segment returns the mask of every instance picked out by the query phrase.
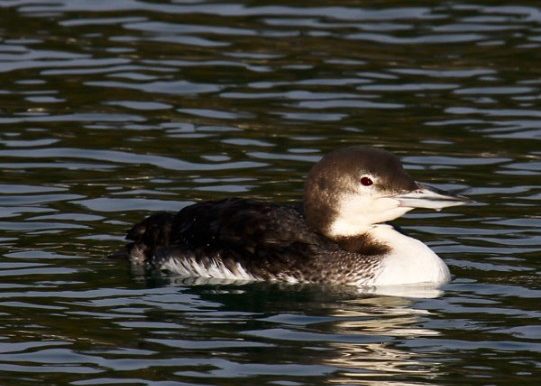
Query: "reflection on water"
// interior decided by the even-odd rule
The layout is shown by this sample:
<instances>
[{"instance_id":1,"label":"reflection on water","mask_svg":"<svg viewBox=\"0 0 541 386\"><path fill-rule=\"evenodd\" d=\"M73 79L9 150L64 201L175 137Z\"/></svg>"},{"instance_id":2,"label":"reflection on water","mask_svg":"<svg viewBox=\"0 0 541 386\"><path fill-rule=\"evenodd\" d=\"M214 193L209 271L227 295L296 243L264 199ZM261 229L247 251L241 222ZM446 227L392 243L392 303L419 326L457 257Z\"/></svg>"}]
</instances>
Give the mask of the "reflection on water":
<instances>
[{"instance_id":1,"label":"reflection on water","mask_svg":"<svg viewBox=\"0 0 541 386\"><path fill-rule=\"evenodd\" d=\"M329 381L338 384L356 384L368 380L384 384L394 384L393 380L396 375L404 376L415 375L430 378L438 375L439 363L433 362L424 354L396 348L381 338L382 342L362 344L347 342L335 342L331 343L334 352L339 355L324 361L341 369L335 378ZM346 333L369 337L380 336L413 339L420 336L435 336L440 335L437 331L420 327L419 323L423 317L429 317L429 313L424 310L410 308L411 302L405 299L373 297L375 298L356 299L345 302L348 308L344 310L337 310L335 315L343 320L337 321L334 328L342 334ZM396 384L409 384L401 381Z\"/></svg>"},{"instance_id":2,"label":"reflection on water","mask_svg":"<svg viewBox=\"0 0 541 386\"><path fill-rule=\"evenodd\" d=\"M330 2L155 1L111 0L107 2L15 0L0 2L0 282L0 384L137 384L162 385L253 383L275 385L332 384L463 384L534 384L540 361L539 284L541 150L540 79L541 9L536 1L524 0L506 5L485 1L474 2L418 3L381 1L369 4L346 0ZM331 149L353 143L384 147L400 155L415 178L445 189L463 192L478 202L476 206L453 208L441 213L417 211L398 222L407 233L428 243L449 265L455 278L440 294L423 291L362 294L343 289L252 283L245 284L188 282L133 272L128 265L103 258L120 245L126 228L149 212L179 209L197 200L240 196L285 202L299 199L308 167Z\"/></svg>"}]
</instances>

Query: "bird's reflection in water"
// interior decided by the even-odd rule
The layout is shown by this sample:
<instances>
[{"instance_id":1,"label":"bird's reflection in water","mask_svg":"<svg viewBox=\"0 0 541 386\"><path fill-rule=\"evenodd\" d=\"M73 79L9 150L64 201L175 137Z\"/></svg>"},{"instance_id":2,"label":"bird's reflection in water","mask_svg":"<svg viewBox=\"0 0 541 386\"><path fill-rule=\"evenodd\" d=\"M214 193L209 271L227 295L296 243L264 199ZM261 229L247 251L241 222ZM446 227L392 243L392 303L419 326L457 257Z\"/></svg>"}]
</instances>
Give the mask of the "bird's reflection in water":
<instances>
[{"instance_id":1,"label":"bird's reflection in water","mask_svg":"<svg viewBox=\"0 0 541 386\"><path fill-rule=\"evenodd\" d=\"M330 382L345 385L349 384L390 385L420 385L419 379L432 379L438 375L440 364L433 361L430 355L406 350L396 347L401 339L414 339L420 336L435 336L440 334L436 331L418 326L424 316L428 316L429 312L425 310L412 308L412 301L404 298L379 296L345 301L350 307L335 311L334 316L341 317L333 325L335 333L339 334L388 337L395 338L384 342L359 343L349 342L330 342L329 346L333 348L334 356L325 360L323 364L332 365L341 370L334 374ZM403 379L410 378L415 378L415 382L408 382Z\"/></svg>"},{"instance_id":2,"label":"bird's reflection in water","mask_svg":"<svg viewBox=\"0 0 541 386\"><path fill-rule=\"evenodd\" d=\"M418 379L426 379L427 383L431 379L438 377L438 364L425 360L418 354L412 355L404 351L376 344L360 346L342 344L336 346L336 351L342 353L341 357L328 361L327 363L343 370L336 373L329 379L330 383L344 385L402 385L419 385L424 383ZM404 378L415 378L412 382L405 381Z\"/></svg>"},{"instance_id":3,"label":"bird's reflection in water","mask_svg":"<svg viewBox=\"0 0 541 386\"><path fill-rule=\"evenodd\" d=\"M423 326L424 319L434 317L429 311L418 307L416 297L435 297L441 295L441 291L431 288L416 287L400 288L387 288L383 294L372 288L370 295L353 287L327 287L315 285L291 285L280 283L238 283L232 284L221 281L196 278L159 277L159 285L181 286L182 290L198 296L201 300L219 304L218 311L253 313L252 322L242 328L244 322L236 321L238 329L236 339L260 341L271 344L274 350L302 349L304 353L302 365L319 365L335 369L327 375L328 382L334 384L406 385L411 384L419 385L432 380L440 374L440 363L429 353L422 353L408 350L402 342L420 337L438 336L440 332ZM258 361L253 355L251 360Z\"/></svg>"}]
</instances>

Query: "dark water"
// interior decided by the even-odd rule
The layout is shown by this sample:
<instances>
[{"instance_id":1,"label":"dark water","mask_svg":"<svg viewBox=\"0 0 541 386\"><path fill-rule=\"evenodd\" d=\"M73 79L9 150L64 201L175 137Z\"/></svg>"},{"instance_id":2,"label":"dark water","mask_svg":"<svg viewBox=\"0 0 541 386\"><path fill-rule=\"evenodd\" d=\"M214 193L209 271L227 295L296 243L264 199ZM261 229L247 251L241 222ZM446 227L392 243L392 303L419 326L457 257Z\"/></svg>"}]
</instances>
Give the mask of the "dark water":
<instances>
[{"instance_id":1,"label":"dark water","mask_svg":"<svg viewBox=\"0 0 541 386\"><path fill-rule=\"evenodd\" d=\"M0 2L0 385L35 385L306 385L520 385L541 383L541 291L539 271L541 255L541 5L538 1L490 2L329 1L247 2L118 0L98 1L70 0L41 1L9 0ZM135 221L156 210L176 210L196 200L237 195L286 202L300 197L305 172L323 153L346 144L380 145L400 155L414 177L443 188L462 191L479 202L477 206L450 208L440 213L417 211L396 222L415 237L424 240L444 258L455 277L441 297L429 299L363 295L314 286L246 285L199 285L132 272L126 264L103 258L122 243L123 232Z\"/></svg>"}]
</instances>

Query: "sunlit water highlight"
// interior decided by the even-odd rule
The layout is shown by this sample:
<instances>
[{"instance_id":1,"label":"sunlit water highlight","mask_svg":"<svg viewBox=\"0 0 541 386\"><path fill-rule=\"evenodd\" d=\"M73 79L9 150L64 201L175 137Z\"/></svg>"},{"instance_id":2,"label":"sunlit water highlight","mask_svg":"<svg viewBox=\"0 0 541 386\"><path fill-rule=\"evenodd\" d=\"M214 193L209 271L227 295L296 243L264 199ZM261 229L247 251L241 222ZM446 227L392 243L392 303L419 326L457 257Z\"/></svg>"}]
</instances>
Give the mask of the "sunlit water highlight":
<instances>
[{"instance_id":1,"label":"sunlit water highlight","mask_svg":"<svg viewBox=\"0 0 541 386\"><path fill-rule=\"evenodd\" d=\"M541 8L537 2L524 0L504 6L496 2L326 2L90 1L70 0L48 1L12 0L0 2L0 248L0 384L69 384L224 385L228 384L303 385L538 384L541 364L540 253L541 98ZM349 289L269 284L219 284L150 275L104 257L121 245L125 229L145 215L160 210L176 210L197 200L239 196L286 202L299 199L306 170L326 152L346 144L379 145L400 155L415 179L471 196L479 204L436 212L418 211L397 222L407 233L428 243L448 263L455 278L437 298L358 294Z\"/></svg>"}]
</instances>

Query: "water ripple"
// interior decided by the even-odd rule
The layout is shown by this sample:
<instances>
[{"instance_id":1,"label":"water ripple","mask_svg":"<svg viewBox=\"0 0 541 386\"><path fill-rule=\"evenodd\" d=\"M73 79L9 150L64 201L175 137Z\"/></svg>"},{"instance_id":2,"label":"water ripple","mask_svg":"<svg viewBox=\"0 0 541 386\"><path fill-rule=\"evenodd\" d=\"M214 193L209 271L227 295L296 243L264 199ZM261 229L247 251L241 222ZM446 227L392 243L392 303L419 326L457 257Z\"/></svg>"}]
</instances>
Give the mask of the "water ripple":
<instances>
[{"instance_id":1,"label":"water ripple","mask_svg":"<svg viewBox=\"0 0 541 386\"><path fill-rule=\"evenodd\" d=\"M169 170L193 170L249 168L260 167L265 165L262 163L248 161L230 162L211 164L193 163L163 156L157 156L141 154L136 154L129 152L114 151L108 150L95 150L87 149L83 150L75 148L47 148L45 149L33 149L26 151L22 149L14 150L0 150L0 157L48 158L67 158L97 160L109 160L110 162L126 164L146 164Z\"/></svg>"},{"instance_id":2,"label":"water ripple","mask_svg":"<svg viewBox=\"0 0 541 386\"><path fill-rule=\"evenodd\" d=\"M480 383L510 385L535 379L541 349L539 313L540 188L541 84L536 64L541 58L541 8L530 1L502 5L452 2L416 5L403 1L360 4L350 1L261 4L243 2L116 0L94 2L79 0L11 0L0 2L0 166L2 177L0 188L0 278L0 384L123 384L178 385L240 383L274 385L327 384L427 385L456 384L458 378ZM140 272L123 261L104 258L123 245L124 231L146 214L162 210L175 211L196 201L238 196L285 202L298 202L309 166L331 149L352 144L386 147L400 156L415 179L472 196L478 204L439 212L416 211L395 222L413 236L429 244L449 265L455 279L430 298L359 294L351 289L259 283L237 285Z\"/></svg>"}]
</instances>

